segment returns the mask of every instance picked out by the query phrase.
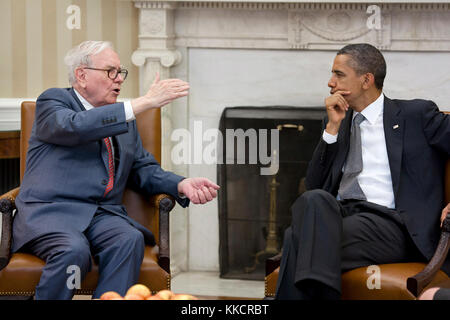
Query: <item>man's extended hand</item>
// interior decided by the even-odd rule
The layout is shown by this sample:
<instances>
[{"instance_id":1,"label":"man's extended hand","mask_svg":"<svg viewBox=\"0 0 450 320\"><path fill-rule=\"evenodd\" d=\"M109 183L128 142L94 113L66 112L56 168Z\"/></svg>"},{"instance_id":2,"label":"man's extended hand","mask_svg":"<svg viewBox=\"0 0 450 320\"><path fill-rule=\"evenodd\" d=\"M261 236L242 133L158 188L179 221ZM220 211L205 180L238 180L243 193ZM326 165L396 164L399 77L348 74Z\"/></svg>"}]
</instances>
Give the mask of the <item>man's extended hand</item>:
<instances>
[{"instance_id":1,"label":"man's extended hand","mask_svg":"<svg viewBox=\"0 0 450 320\"><path fill-rule=\"evenodd\" d=\"M217 191L220 187L206 178L197 177L199 178L187 178L179 182L178 186L178 190L179 194L183 195L190 199L194 204L203 204L212 200L217 196Z\"/></svg>"},{"instance_id":2,"label":"man's extended hand","mask_svg":"<svg viewBox=\"0 0 450 320\"><path fill-rule=\"evenodd\" d=\"M148 109L155 108L160 108L178 98L180 98L188 95L189 91L189 84L186 82L179 79L170 79L160 80L160 76L158 72L154 81L150 87L147 93L143 96L135 99L131 101L132 108L135 115Z\"/></svg>"},{"instance_id":3,"label":"man's extended hand","mask_svg":"<svg viewBox=\"0 0 450 320\"><path fill-rule=\"evenodd\" d=\"M448 213L449 215L450 211L450 203L442 210L441 219L440 217L441 223L440 225L442 229L443 222L445 219Z\"/></svg>"}]
</instances>

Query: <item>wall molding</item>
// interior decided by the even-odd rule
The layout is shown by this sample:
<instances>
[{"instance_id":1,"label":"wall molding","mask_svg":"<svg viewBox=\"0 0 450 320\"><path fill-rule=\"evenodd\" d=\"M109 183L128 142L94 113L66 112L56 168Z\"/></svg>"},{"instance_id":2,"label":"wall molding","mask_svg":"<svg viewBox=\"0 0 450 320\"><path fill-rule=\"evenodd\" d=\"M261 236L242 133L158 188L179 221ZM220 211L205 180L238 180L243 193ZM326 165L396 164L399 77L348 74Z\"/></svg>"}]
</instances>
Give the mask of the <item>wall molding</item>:
<instances>
[{"instance_id":1,"label":"wall molding","mask_svg":"<svg viewBox=\"0 0 450 320\"><path fill-rule=\"evenodd\" d=\"M311 1L298 1L294 0L286 1L235 1L230 0L212 1L180 1L174 0L170 1L140 0L134 0L136 7L142 9L226 9L249 10L343 10L353 10L366 9L368 5L376 4L383 9L419 11L426 10L450 10L450 4L446 1L423 1L417 2L409 0L399 0L393 1L385 0L381 3L374 1L364 1L358 0L342 2L337 0L321 1L309 0Z\"/></svg>"},{"instance_id":2,"label":"wall molding","mask_svg":"<svg viewBox=\"0 0 450 320\"><path fill-rule=\"evenodd\" d=\"M0 131L20 131L20 126L21 118L20 109L22 101L33 101L36 99L28 98L2 98L0 101Z\"/></svg>"}]
</instances>

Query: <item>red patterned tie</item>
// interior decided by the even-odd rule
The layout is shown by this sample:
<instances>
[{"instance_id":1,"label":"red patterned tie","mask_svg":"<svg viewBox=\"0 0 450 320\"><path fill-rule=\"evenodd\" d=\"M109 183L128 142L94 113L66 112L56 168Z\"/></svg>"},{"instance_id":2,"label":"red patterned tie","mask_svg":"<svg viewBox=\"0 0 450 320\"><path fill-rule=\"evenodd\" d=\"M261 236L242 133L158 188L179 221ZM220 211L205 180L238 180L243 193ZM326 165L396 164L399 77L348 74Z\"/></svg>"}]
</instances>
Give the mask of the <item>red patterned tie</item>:
<instances>
[{"instance_id":1,"label":"red patterned tie","mask_svg":"<svg viewBox=\"0 0 450 320\"><path fill-rule=\"evenodd\" d=\"M112 149L111 145L110 140L109 138L104 138L103 141L104 141L107 148L108 154L108 172L109 178L104 195L104 197L112 190L114 182L114 163Z\"/></svg>"}]
</instances>

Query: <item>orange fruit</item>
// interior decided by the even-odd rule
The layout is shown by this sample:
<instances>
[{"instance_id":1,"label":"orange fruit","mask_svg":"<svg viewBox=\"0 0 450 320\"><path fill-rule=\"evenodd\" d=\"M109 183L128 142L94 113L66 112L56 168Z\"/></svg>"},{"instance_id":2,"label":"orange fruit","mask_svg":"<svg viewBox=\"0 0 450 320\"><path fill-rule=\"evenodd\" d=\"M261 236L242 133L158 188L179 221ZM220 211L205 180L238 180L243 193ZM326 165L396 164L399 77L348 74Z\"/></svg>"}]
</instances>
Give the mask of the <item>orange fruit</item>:
<instances>
[{"instance_id":1,"label":"orange fruit","mask_svg":"<svg viewBox=\"0 0 450 320\"><path fill-rule=\"evenodd\" d=\"M141 295L133 294L126 294L124 298L124 300L145 300Z\"/></svg>"},{"instance_id":2,"label":"orange fruit","mask_svg":"<svg viewBox=\"0 0 450 320\"><path fill-rule=\"evenodd\" d=\"M127 290L126 295L132 294L130 295L138 295L145 299L150 296L151 296L151 292L149 288L144 285L141 284L137 284L132 286Z\"/></svg>"},{"instance_id":3,"label":"orange fruit","mask_svg":"<svg viewBox=\"0 0 450 320\"><path fill-rule=\"evenodd\" d=\"M122 296L116 292L114 291L110 291L103 293L100 298L100 300L111 300L119 298L122 298Z\"/></svg>"},{"instance_id":4,"label":"orange fruit","mask_svg":"<svg viewBox=\"0 0 450 320\"><path fill-rule=\"evenodd\" d=\"M199 299L194 296L187 294L175 294L172 298L172 300L197 300Z\"/></svg>"},{"instance_id":5,"label":"orange fruit","mask_svg":"<svg viewBox=\"0 0 450 320\"><path fill-rule=\"evenodd\" d=\"M168 290L163 290L159 291L156 295L157 296L162 300L170 300L174 294L173 293L172 291Z\"/></svg>"}]
</instances>

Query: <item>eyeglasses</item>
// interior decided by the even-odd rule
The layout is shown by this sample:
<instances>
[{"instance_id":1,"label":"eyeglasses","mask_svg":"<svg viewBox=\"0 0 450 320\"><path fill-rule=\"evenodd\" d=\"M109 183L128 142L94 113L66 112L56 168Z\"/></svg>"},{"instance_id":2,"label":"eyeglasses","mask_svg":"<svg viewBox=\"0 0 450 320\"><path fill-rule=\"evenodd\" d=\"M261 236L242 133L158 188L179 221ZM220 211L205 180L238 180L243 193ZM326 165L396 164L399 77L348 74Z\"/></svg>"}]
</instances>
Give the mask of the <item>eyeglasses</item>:
<instances>
[{"instance_id":1,"label":"eyeglasses","mask_svg":"<svg viewBox=\"0 0 450 320\"><path fill-rule=\"evenodd\" d=\"M103 69L88 67L83 68L86 69L102 71L106 71L108 76L111 80L115 80L119 74L121 75L124 81L127 77L128 73L128 71L129 70L120 68L120 69L113 68L107 69Z\"/></svg>"}]
</instances>

